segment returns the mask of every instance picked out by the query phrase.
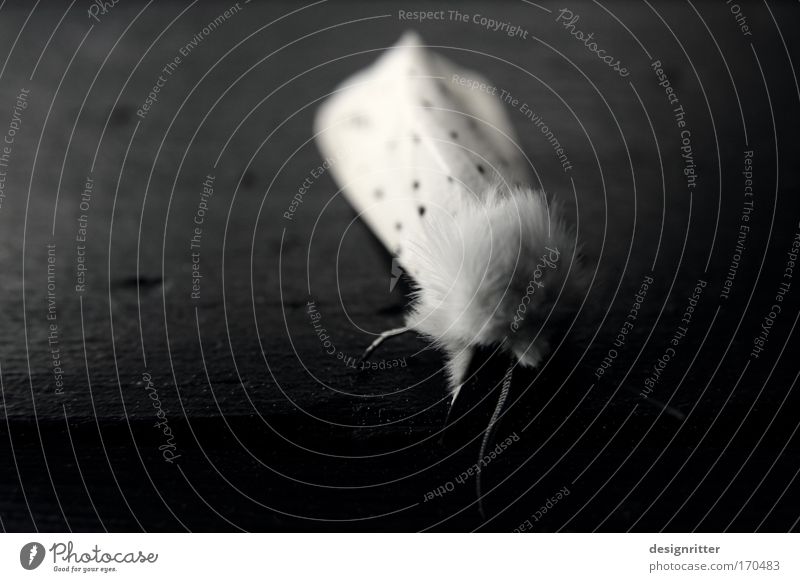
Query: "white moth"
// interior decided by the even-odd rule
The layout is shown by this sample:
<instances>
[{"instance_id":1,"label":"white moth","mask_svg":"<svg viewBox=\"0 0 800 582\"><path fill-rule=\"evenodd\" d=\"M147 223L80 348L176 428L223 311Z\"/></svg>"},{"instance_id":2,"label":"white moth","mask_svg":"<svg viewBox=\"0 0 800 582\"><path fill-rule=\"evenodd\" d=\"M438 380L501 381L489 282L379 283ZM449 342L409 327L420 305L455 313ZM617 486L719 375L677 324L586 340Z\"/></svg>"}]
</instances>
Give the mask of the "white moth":
<instances>
[{"instance_id":1,"label":"white moth","mask_svg":"<svg viewBox=\"0 0 800 582\"><path fill-rule=\"evenodd\" d=\"M567 227L558 205L530 187L529 162L521 151L500 99L485 88L492 86L477 73L464 69L426 49L418 35L408 32L369 67L346 80L320 107L315 122L315 135L322 154L332 160L331 170L347 199L410 276L415 288L405 327L380 334L367 353L388 337L412 330L428 338L445 353L449 388L454 402L465 379L472 354L478 346L499 346L522 366L536 367L549 350L550 329L570 314L586 288L587 278L578 261L574 232ZM510 381L510 367L501 397L504 401Z\"/></svg>"}]
</instances>

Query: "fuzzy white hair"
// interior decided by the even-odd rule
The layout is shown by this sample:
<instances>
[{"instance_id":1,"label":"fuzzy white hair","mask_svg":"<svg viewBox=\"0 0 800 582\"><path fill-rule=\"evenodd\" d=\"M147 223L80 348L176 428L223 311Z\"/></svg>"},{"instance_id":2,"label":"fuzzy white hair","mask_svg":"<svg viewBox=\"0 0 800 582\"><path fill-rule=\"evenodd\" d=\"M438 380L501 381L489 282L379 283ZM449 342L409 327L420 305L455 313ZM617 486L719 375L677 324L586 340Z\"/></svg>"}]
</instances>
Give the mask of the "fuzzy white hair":
<instances>
[{"instance_id":1,"label":"fuzzy white hair","mask_svg":"<svg viewBox=\"0 0 800 582\"><path fill-rule=\"evenodd\" d=\"M561 206L541 193L528 188L495 186L480 201L464 204L450 220L432 218L425 230L425 238L410 251L417 255L419 271L416 275L412 309L406 320L407 326L429 338L448 354L448 370L451 390L455 400L475 346L499 345L526 366L538 366L542 358L548 353L552 330L571 313L586 289L588 278L580 260L575 234L563 219Z\"/></svg>"}]
</instances>

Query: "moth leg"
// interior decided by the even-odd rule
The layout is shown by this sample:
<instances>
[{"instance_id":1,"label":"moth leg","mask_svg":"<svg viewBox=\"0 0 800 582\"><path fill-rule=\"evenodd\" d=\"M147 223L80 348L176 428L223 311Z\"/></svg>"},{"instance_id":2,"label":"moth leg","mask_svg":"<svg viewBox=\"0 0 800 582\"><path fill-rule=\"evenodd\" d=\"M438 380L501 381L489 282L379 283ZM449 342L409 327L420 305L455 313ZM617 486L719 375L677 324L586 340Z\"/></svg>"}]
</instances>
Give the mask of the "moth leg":
<instances>
[{"instance_id":1,"label":"moth leg","mask_svg":"<svg viewBox=\"0 0 800 582\"><path fill-rule=\"evenodd\" d=\"M378 348L386 339L412 331L412 328L408 327L402 327L400 328L390 329L379 334L378 336L365 351L361 358L361 361L366 361L374 350Z\"/></svg>"}]
</instances>

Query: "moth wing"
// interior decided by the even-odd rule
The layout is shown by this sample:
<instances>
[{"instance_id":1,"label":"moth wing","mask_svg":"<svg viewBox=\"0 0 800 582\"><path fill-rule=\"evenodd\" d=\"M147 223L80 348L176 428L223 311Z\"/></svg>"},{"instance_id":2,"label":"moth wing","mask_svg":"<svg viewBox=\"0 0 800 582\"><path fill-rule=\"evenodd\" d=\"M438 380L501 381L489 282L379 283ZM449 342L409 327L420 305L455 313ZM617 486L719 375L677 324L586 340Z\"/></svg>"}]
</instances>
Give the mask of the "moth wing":
<instances>
[{"instance_id":1,"label":"moth wing","mask_svg":"<svg viewBox=\"0 0 800 582\"><path fill-rule=\"evenodd\" d=\"M464 132L459 134L459 138L464 146L489 162L493 172L510 185L521 183L526 185L530 183L530 173L528 169L528 162L523 154L514 129L501 99L504 94L504 89L493 84L479 73L459 67L440 55L433 54L431 61L437 76L444 80L443 90L450 92L452 99L458 103L463 119Z\"/></svg>"},{"instance_id":2,"label":"moth wing","mask_svg":"<svg viewBox=\"0 0 800 582\"><path fill-rule=\"evenodd\" d=\"M407 252L410 245L422 244L424 230L444 220L454 220L463 204L480 203L494 184L504 182L515 183L526 179L527 173L523 158L516 147L512 128L501 103L494 95L465 87L457 79L474 79L484 83L481 77L424 48L416 33L408 33L372 65L348 79L320 107L315 122L315 133L320 150L331 162L331 170L346 198L390 252L398 257L405 270L414 277L420 253Z\"/></svg>"},{"instance_id":3,"label":"moth wing","mask_svg":"<svg viewBox=\"0 0 800 582\"><path fill-rule=\"evenodd\" d=\"M393 53L390 49L371 66L347 79L319 108L315 121L315 136L320 151L331 163L330 170L345 197L391 254L401 255L407 239L416 239L418 235L419 214L415 202L418 197L405 188L412 173L407 166L410 160L412 126L408 125L407 80L394 73ZM408 271L408 266L401 260L404 268Z\"/></svg>"}]
</instances>

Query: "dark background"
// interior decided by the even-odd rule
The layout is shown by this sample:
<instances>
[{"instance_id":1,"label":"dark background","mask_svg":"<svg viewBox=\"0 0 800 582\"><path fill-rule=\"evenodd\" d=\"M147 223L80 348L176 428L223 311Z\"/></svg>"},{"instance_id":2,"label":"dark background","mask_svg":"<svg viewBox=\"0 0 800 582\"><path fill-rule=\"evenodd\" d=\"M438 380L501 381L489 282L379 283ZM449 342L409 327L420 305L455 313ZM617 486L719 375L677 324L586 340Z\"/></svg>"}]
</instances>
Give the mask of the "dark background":
<instances>
[{"instance_id":1,"label":"dark background","mask_svg":"<svg viewBox=\"0 0 800 582\"><path fill-rule=\"evenodd\" d=\"M247 4L183 58L144 120L136 115L163 68L193 36L232 4L122 1L95 23L87 15L88 4L6 2L0 10L0 131L4 133L20 88L32 91L13 147L0 218L0 411L0 526L9 531L420 530L513 530L528 521L534 531L796 531L800 512L796 327L800 279L793 280L759 359L749 354L777 292L800 218L798 198L798 3L739 3L752 35L744 35L724 2L423 3L345 2ZM433 49L483 74L539 111L569 154L574 170L565 174L546 140L519 112L506 108L544 189L568 203L594 277L590 293L541 371L516 373L507 410L498 424L494 440L520 437L483 472L485 518L477 510L474 479L426 502L426 493L445 485L473 465L507 359L482 352L448 426L441 355L412 335L388 342L376 358L407 358L403 369L355 372L325 353L305 309L311 297L337 350L356 357L379 331L401 325L408 284L389 291L391 259L342 198L328 173L315 182L291 222L281 218L298 188L321 161L310 130L317 103L347 76L371 62L407 28L416 28ZM687 191L678 130L650 63L660 59L686 111L699 178L696 190ZM512 38L470 22L401 23L397 10L459 9L525 27L529 39ZM729 299L719 297L736 245L742 211L744 151L754 151L754 210ZM648 400L639 396L645 379L670 343L698 278L708 281L687 333ZM201 299L192 301L189 238L204 178L216 176L203 234ZM55 244L57 325L65 384L57 394L48 343L47 244ZM629 78L615 75L554 20L562 6L581 16L578 25L631 70ZM634 329L606 376L595 376L646 275L655 277ZM80 193L90 172L95 184L88 216L87 292L74 291ZM181 456L170 465L157 449L164 441L141 376L151 374ZM531 516L566 486L570 492L537 521Z\"/></svg>"}]
</instances>

